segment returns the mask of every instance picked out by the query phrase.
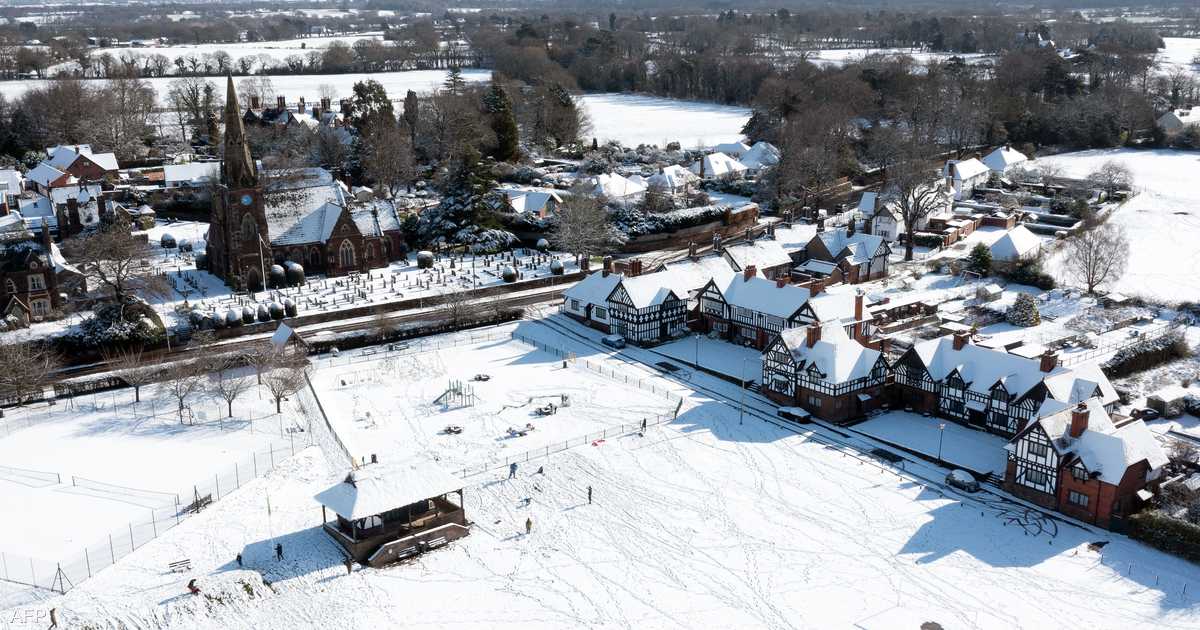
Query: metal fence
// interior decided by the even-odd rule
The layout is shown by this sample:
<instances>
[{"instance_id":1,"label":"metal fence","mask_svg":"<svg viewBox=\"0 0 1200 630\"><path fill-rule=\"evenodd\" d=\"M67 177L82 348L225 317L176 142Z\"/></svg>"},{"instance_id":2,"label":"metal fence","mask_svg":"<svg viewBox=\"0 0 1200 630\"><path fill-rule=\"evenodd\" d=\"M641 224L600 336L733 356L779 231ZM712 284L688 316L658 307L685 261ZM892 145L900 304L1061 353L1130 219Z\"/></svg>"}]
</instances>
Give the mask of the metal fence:
<instances>
[{"instance_id":1,"label":"metal fence","mask_svg":"<svg viewBox=\"0 0 1200 630\"><path fill-rule=\"evenodd\" d=\"M572 361L575 364L606 377L665 397L674 403L681 404L683 399L668 390L649 383L644 379L636 376L631 377L629 371L619 371L590 361L577 359L574 354L532 339L514 331L511 338L533 346L538 349Z\"/></svg>"},{"instance_id":2,"label":"metal fence","mask_svg":"<svg viewBox=\"0 0 1200 630\"><path fill-rule=\"evenodd\" d=\"M336 356L330 356L312 359L313 365L320 368L350 365L435 351L441 349L469 345L481 342L512 338L508 332L468 333L463 332L444 339L423 339L411 341L404 341L386 344L383 348L369 347L361 351L344 352Z\"/></svg>"},{"instance_id":3,"label":"metal fence","mask_svg":"<svg viewBox=\"0 0 1200 630\"><path fill-rule=\"evenodd\" d=\"M75 491L135 504L145 509L144 516L108 533L83 548L55 560L38 559L6 551L0 553L0 579L64 593L181 523L188 517L235 491L248 482L268 472L309 444L309 438L271 446L268 450L251 452L218 472L174 493L145 490L77 477L70 478ZM50 473L43 473L41 478L48 481Z\"/></svg>"},{"instance_id":4,"label":"metal fence","mask_svg":"<svg viewBox=\"0 0 1200 630\"><path fill-rule=\"evenodd\" d=\"M1104 355L1115 354L1125 349L1160 338L1180 329L1184 321L1173 321L1151 328L1136 329L1139 334L1124 339L1102 342L1094 348L1075 353L1067 354L1060 359L1060 364L1067 367L1082 363Z\"/></svg>"}]
</instances>

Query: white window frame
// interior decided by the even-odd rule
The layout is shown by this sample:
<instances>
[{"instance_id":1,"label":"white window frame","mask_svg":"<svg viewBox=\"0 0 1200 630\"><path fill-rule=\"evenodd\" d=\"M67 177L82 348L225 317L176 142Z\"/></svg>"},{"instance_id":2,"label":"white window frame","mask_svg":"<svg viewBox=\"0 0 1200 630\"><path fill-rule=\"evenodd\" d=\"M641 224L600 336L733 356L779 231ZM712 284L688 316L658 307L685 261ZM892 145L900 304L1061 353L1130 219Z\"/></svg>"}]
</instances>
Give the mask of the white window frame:
<instances>
[{"instance_id":1,"label":"white window frame","mask_svg":"<svg viewBox=\"0 0 1200 630\"><path fill-rule=\"evenodd\" d=\"M40 273L35 273L28 276L29 291L41 291L46 289L44 274Z\"/></svg>"},{"instance_id":2,"label":"white window frame","mask_svg":"<svg viewBox=\"0 0 1200 630\"><path fill-rule=\"evenodd\" d=\"M50 315L50 300L42 299L31 300L30 309L32 316L40 318L46 317Z\"/></svg>"},{"instance_id":3,"label":"white window frame","mask_svg":"<svg viewBox=\"0 0 1200 630\"><path fill-rule=\"evenodd\" d=\"M1087 508L1090 500L1090 496L1086 494L1078 492L1074 490L1069 490L1068 495L1068 503L1069 503L1078 507Z\"/></svg>"}]
</instances>

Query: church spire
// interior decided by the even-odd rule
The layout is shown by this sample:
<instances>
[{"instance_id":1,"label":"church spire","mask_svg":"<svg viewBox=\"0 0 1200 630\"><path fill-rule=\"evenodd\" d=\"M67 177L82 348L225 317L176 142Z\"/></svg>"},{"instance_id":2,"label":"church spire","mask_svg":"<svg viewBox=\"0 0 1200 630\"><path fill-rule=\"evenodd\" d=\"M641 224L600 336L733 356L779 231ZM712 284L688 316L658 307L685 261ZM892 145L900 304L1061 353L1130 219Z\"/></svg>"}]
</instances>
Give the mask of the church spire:
<instances>
[{"instance_id":1,"label":"church spire","mask_svg":"<svg viewBox=\"0 0 1200 630\"><path fill-rule=\"evenodd\" d=\"M225 140L224 158L222 164L222 177L224 185L231 189L253 188L257 186L258 180L256 169L247 144L237 96L232 76L228 74L228 80L226 92L227 97L224 114L225 132Z\"/></svg>"}]
</instances>

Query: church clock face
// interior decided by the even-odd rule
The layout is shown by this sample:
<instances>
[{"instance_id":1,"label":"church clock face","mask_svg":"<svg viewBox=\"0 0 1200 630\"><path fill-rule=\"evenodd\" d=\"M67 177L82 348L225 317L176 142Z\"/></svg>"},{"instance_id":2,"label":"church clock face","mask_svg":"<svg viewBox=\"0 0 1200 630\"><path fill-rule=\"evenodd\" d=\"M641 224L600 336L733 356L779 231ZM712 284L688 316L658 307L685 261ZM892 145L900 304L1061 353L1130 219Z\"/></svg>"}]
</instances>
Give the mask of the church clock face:
<instances>
[{"instance_id":1,"label":"church clock face","mask_svg":"<svg viewBox=\"0 0 1200 630\"><path fill-rule=\"evenodd\" d=\"M248 206L252 205L253 201L253 197L249 194L243 194L240 199L240 203L244 206Z\"/></svg>"}]
</instances>

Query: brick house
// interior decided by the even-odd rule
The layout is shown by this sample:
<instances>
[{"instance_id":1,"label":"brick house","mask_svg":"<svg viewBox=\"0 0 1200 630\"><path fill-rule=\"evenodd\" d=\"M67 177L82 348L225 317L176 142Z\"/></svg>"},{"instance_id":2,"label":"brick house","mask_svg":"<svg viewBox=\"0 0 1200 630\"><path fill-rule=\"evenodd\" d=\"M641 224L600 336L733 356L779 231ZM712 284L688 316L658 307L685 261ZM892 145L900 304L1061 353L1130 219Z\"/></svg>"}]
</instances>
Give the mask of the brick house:
<instances>
[{"instance_id":1,"label":"brick house","mask_svg":"<svg viewBox=\"0 0 1200 630\"><path fill-rule=\"evenodd\" d=\"M1007 464L1004 482L1005 489L1016 496L1091 524L1121 531L1124 518L1140 509L1151 497L1159 482L1168 459L1162 448L1142 421L1127 419L1116 424L1100 399L1092 398L1073 405L1061 405L1059 411L1046 415L1031 423L1007 444Z\"/></svg>"},{"instance_id":2,"label":"brick house","mask_svg":"<svg viewBox=\"0 0 1200 630\"><path fill-rule=\"evenodd\" d=\"M835 321L824 324L811 324L803 328L783 330L763 353L762 391L772 400L782 405L800 407L818 417L831 422L843 422L880 407L889 366L880 351L866 347L848 335L842 322Z\"/></svg>"},{"instance_id":3,"label":"brick house","mask_svg":"<svg viewBox=\"0 0 1200 630\"><path fill-rule=\"evenodd\" d=\"M888 260L891 250L886 240L879 235L856 232L853 221L848 226L818 231L805 247L801 255L802 260L799 269L803 275L812 278L825 278L831 283L843 282L849 284L855 284L886 277L888 273Z\"/></svg>"},{"instance_id":4,"label":"brick house","mask_svg":"<svg viewBox=\"0 0 1200 630\"><path fill-rule=\"evenodd\" d=\"M55 317L63 308L60 283L79 279L79 274L67 264L51 239L48 226L43 225L37 236L25 228L18 213L0 217L0 321L0 328L26 326L32 321L41 321Z\"/></svg>"},{"instance_id":5,"label":"brick house","mask_svg":"<svg viewBox=\"0 0 1200 630\"><path fill-rule=\"evenodd\" d=\"M94 153L89 145L64 145L47 148L48 159L44 162L54 168L70 175L82 181L97 181L116 178L120 169L114 153Z\"/></svg>"}]
</instances>

